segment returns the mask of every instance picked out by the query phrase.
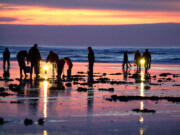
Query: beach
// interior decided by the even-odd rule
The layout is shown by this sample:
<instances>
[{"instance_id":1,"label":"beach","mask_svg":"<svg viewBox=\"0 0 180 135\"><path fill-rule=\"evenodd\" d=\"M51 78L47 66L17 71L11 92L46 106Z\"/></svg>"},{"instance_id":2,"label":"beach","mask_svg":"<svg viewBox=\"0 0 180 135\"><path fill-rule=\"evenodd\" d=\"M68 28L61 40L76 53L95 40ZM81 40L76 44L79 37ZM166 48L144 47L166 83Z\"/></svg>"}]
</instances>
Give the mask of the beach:
<instances>
[{"instance_id":1,"label":"beach","mask_svg":"<svg viewBox=\"0 0 180 135\"><path fill-rule=\"evenodd\" d=\"M0 127L0 134L5 134L9 135L14 134L20 135L23 134L28 135L33 134L52 135L56 134L67 135L80 135L103 134L107 135L122 134L143 135L162 134L164 135L169 134L178 135L180 131L180 125L179 127L180 117L180 65L166 64L152 64L147 76L143 68L137 77L136 68L133 64L129 73L123 73L121 63L95 63L94 72L93 83L89 84L87 70L88 62L74 62L72 71L73 81L62 81L61 87L58 87L58 84L55 78L53 78L49 71L46 78L43 74L39 80L32 79L34 81L26 80L19 81L19 68L16 61L11 61L10 75L10 79L3 79L3 70L0 71L1 80L0 86L6 89L4 91L10 95L0 96L0 117L4 119L4 123ZM8 85L15 84L22 87L18 89L14 89ZM33 123L24 123L25 118L33 120ZM65 66L64 74L66 75L67 66ZM43 119L43 124L39 122L39 119ZM0 67L2 67L2 60L0 63Z\"/></svg>"}]
</instances>

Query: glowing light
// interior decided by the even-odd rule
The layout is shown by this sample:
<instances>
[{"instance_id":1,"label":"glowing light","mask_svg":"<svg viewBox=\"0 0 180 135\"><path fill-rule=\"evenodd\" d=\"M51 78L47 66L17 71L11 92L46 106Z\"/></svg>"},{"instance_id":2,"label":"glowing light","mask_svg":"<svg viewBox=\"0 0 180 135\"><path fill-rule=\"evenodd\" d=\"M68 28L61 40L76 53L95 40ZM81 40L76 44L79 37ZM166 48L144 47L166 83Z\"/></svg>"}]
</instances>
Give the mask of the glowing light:
<instances>
[{"instance_id":1,"label":"glowing light","mask_svg":"<svg viewBox=\"0 0 180 135\"><path fill-rule=\"evenodd\" d=\"M145 80L144 77L144 73L145 72L141 71L141 81L143 82Z\"/></svg>"},{"instance_id":2,"label":"glowing light","mask_svg":"<svg viewBox=\"0 0 180 135\"><path fill-rule=\"evenodd\" d=\"M144 118L141 116L139 120L140 123L143 123L144 122Z\"/></svg>"},{"instance_id":3,"label":"glowing light","mask_svg":"<svg viewBox=\"0 0 180 135\"><path fill-rule=\"evenodd\" d=\"M140 61L141 65L144 65L145 63L145 59L143 57Z\"/></svg>"},{"instance_id":4,"label":"glowing light","mask_svg":"<svg viewBox=\"0 0 180 135\"><path fill-rule=\"evenodd\" d=\"M143 135L144 133L144 131L142 127L140 130L140 135Z\"/></svg>"},{"instance_id":5,"label":"glowing light","mask_svg":"<svg viewBox=\"0 0 180 135\"><path fill-rule=\"evenodd\" d=\"M43 69L45 73L46 74L49 69L49 66L48 65L44 65L43 68Z\"/></svg>"},{"instance_id":6,"label":"glowing light","mask_svg":"<svg viewBox=\"0 0 180 135\"><path fill-rule=\"evenodd\" d=\"M144 84L145 83L141 82L140 91L140 96L144 97Z\"/></svg>"},{"instance_id":7,"label":"glowing light","mask_svg":"<svg viewBox=\"0 0 180 135\"><path fill-rule=\"evenodd\" d=\"M48 134L47 130L44 130L43 133L43 135L48 135Z\"/></svg>"},{"instance_id":8,"label":"glowing light","mask_svg":"<svg viewBox=\"0 0 180 135\"><path fill-rule=\"evenodd\" d=\"M46 81L43 82L44 90L44 95L43 93L44 99L44 108L43 112L44 118L47 118L47 105L48 99L47 98L47 94L48 90L47 92L48 88L48 82Z\"/></svg>"},{"instance_id":9,"label":"glowing light","mask_svg":"<svg viewBox=\"0 0 180 135\"><path fill-rule=\"evenodd\" d=\"M142 100L140 103L140 110L144 110L144 102Z\"/></svg>"}]
</instances>

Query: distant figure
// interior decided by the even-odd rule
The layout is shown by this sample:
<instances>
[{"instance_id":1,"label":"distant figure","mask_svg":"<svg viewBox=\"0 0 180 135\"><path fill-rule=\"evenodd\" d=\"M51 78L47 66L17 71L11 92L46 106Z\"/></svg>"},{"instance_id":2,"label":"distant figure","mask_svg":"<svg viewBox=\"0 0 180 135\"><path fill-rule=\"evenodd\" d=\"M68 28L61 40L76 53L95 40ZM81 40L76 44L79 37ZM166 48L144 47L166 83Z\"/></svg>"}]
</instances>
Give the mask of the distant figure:
<instances>
[{"instance_id":1,"label":"distant figure","mask_svg":"<svg viewBox=\"0 0 180 135\"><path fill-rule=\"evenodd\" d=\"M149 68L150 70L151 64L151 55L149 51L148 50L147 48L143 54L144 60L145 58L145 63L144 65L146 72Z\"/></svg>"},{"instance_id":2,"label":"distant figure","mask_svg":"<svg viewBox=\"0 0 180 135\"><path fill-rule=\"evenodd\" d=\"M141 65L140 61L141 59L141 55L139 51L140 50L137 50L134 57L135 62L137 66L137 71L140 71L141 69Z\"/></svg>"},{"instance_id":3,"label":"distant figure","mask_svg":"<svg viewBox=\"0 0 180 135\"><path fill-rule=\"evenodd\" d=\"M88 47L89 54L88 55L89 69L89 73L92 74L93 74L93 68L95 60L94 53L94 52L91 47Z\"/></svg>"},{"instance_id":4,"label":"distant figure","mask_svg":"<svg viewBox=\"0 0 180 135\"><path fill-rule=\"evenodd\" d=\"M71 73L73 65L71 59L69 57L65 57L64 59L68 66L67 75L67 79L70 80L71 78Z\"/></svg>"},{"instance_id":5,"label":"distant figure","mask_svg":"<svg viewBox=\"0 0 180 135\"><path fill-rule=\"evenodd\" d=\"M23 74L22 76L22 71L24 71L25 79L26 77L26 67L25 58L27 58L28 54L27 55L27 51L23 50L24 51L20 51L17 55L17 58L20 69L20 78L22 78Z\"/></svg>"},{"instance_id":6,"label":"distant figure","mask_svg":"<svg viewBox=\"0 0 180 135\"><path fill-rule=\"evenodd\" d=\"M32 62L31 63L30 77L32 78L33 68L35 73L36 74L36 78L39 77L40 68L40 64L41 56L39 51L37 47L39 46L37 44L33 44L35 45L29 50L28 59L28 61Z\"/></svg>"},{"instance_id":7,"label":"distant figure","mask_svg":"<svg viewBox=\"0 0 180 135\"><path fill-rule=\"evenodd\" d=\"M122 64L123 70L125 65L126 65L126 69L130 68L129 67L130 65L131 67L131 65L128 59L128 53L126 52L124 52L124 56L123 65Z\"/></svg>"},{"instance_id":8,"label":"distant figure","mask_svg":"<svg viewBox=\"0 0 180 135\"><path fill-rule=\"evenodd\" d=\"M10 53L8 48L5 48L5 51L3 53L3 68L5 71L6 67L6 61L8 66L8 71L10 67Z\"/></svg>"},{"instance_id":9,"label":"distant figure","mask_svg":"<svg viewBox=\"0 0 180 135\"><path fill-rule=\"evenodd\" d=\"M65 61L64 59L60 59L57 63L58 76L57 74L58 81L60 79L61 81L62 78L61 77L64 69Z\"/></svg>"}]
</instances>

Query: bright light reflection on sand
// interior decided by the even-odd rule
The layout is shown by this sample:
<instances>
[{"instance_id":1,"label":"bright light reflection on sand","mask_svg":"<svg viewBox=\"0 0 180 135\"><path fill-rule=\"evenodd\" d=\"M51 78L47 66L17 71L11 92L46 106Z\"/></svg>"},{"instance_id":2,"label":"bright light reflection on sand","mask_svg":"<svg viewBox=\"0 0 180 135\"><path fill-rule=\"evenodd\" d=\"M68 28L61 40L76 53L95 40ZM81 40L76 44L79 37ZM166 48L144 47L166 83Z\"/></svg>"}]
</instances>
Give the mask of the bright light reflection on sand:
<instances>
[{"instance_id":1,"label":"bright light reflection on sand","mask_svg":"<svg viewBox=\"0 0 180 135\"><path fill-rule=\"evenodd\" d=\"M139 135L143 135L144 131L142 127L140 130L140 131Z\"/></svg>"},{"instance_id":2,"label":"bright light reflection on sand","mask_svg":"<svg viewBox=\"0 0 180 135\"><path fill-rule=\"evenodd\" d=\"M47 101L48 103L47 95L48 85L48 81L44 81L43 83L44 89L43 93L44 99L43 104L44 102L44 106L43 113L44 118L47 118Z\"/></svg>"},{"instance_id":3,"label":"bright light reflection on sand","mask_svg":"<svg viewBox=\"0 0 180 135\"><path fill-rule=\"evenodd\" d=\"M48 135L48 134L47 130L44 130L43 133L43 135Z\"/></svg>"},{"instance_id":4,"label":"bright light reflection on sand","mask_svg":"<svg viewBox=\"0 0 180 135\"><path fill-rule=\"evenodd\" d=\"M141 71L141 78L140 91L140 96L144 97L145 96L144 91L144 71ZM144 110L144 101L141 101L140 104L140 110ZM144 122L144 117L141 115L139 119L139 121L142 125ZM140 128L139 135L143 135L144 133L144 132L143 128Z\"/></svg>"}]
</instances>

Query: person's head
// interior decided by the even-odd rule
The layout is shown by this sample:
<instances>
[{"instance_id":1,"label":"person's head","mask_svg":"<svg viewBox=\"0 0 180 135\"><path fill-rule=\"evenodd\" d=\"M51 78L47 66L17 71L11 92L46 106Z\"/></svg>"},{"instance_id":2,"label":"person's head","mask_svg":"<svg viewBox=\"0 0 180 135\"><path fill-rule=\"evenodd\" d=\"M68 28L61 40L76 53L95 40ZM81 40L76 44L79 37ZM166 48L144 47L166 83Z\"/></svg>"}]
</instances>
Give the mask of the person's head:
<instances>
[{"instance_id":1,"label":"person's head","mask_svg":"<svg viewBox=\"0 0 180 135\"><path fill-rule=\"evenodd\" d=\"M39 46L36 44L34 44L34 47L37 48Z\"/></svg>"},{"instance_id":2,"label":"person's head","mask_svg":"<svg viewBox=\"0 0 180 135\"><path fill-rule=\"evenodd\" d=\"M148 52L148 49L144 50L147 52Z\"/></svg>"},{"instance_id":3,"label":"person's head","mask_svg":"<svg viewBox=\"0 0 180 135\"><path fill-rule=\"evenodd\" d=\"M88 51L92 51L92 47L89 46L88 49Z\"/></svg>"},{"instance_id":4,"label":"person's head","mask_svg":"<svg viewBox=\"0 0 180 135\"><path fill-rule=\"evenodd\" d=\"M48 53L50 54L53 54L54 52L52 50Z\"/></svg>"},{"instance_id":5,"label":"person's head","mask_svg":"<svg viewBox=\"0 0 180 135\"><path fill-rule=\"evenodd\" d=\"M8 51L8 48L5 48L5 51Z\"/></svg>"}]
</instances>

